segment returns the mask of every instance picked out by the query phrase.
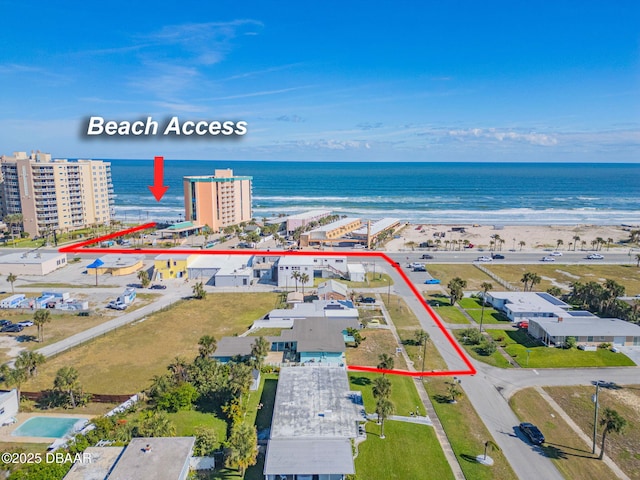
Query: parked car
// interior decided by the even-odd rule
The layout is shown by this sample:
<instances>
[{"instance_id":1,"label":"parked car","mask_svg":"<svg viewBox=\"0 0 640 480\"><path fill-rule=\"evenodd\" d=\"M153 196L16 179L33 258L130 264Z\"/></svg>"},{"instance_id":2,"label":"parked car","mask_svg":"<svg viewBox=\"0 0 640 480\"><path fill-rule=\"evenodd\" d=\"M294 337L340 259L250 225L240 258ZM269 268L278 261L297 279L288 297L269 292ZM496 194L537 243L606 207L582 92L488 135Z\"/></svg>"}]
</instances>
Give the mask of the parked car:
<instances>
[{"instance_id":1,"label":"parked car","mask_svg":"<svg viewBox=\"0 0 640 480\"><path fill-rule=\"evenodd\" d=\"M428 279L423 283L428 284L440 284L441 282L440 280L435 278L430 278L432 279Z\"/></svg>"},{"instance_id":2,"label":"parked car","mask_svg":"<svg viewBox=\"0 0 640 480\"><path fill-rule=\"evenodd\" d=\"M419 266L414 266L413 271L416 272L425 272L427 271L425 266L423 265L417 265Z\"/></svg>"},{"instance_id":3,"label":"parked car","mask_svg":"<svg viewBox=\"0 0 640 480\"><path fill-rule=\"evenodd\" d=\"M4 332L20 332L25 328L17 324L10 324L4 326L1 331Z\"/></svg>"},{"instance_id":4,"label":"parked car","mask_svg":"<svg viewBox=\"0 0 640 480\"><path fill-rule=\"evenodd\" d=\"M432 255L428 254L424 254L420 257L425 260L430 260L434 258Z\"/></svg>"},{"instance_id":5,"label":"parked car","mask_svg":"<svg viewBox=\"0 0 640 480\"><path fill-rule=\"evenodd\" d=\"M517 323L517 327L519 328L528 329L529 323L528 321L521 321Z\"/></svg>"},{"instance_id":6,"label":"parked car","mask_svg":"<svg viewBox=\"0 0 640 480\"><path fill-rule=\"evenodd\" d=\"M600 260L604 259L604 256L600 254L594 253L587 255L587 257L585 258L592 260Z\"/></svg>"},{"instance_id":7,"label":"parked car","mask_svg":"<svg viewBox=\"0 0 640 480\"><path fill-rule=\"evenodd\" d=\"M554 251L549 254L551 256L563 256L563 253L558 251Z\"/></svg>"},{"instance_id":8,"label":"parked car","mask_svg":"<svg viewBox=\"0 0 640 480\"><path fill-rule=\"evenodd\" d=\"M519 428L524 435L535 445L540 445L544 443L545 439L543 435L540 430L536 426L532 424L527 422L522 422L524 423L520 423Z\"/></svg>"},{"instance_id":9,"label":"parked car","mask_svg":"<svg viewBox=\"0 0 640 480\"><path fill-rule=\"evenodd\" d=\"M24 328L29 327L34 325L34 322L33 322L29 320L24 320L26 321L21 321L16 324L19 325L23 327Z\"/></svg>"},{"instance_id":10,"label":"parked car","mask_svg":"<svg viewBox=\"0 0 640 480\"><path fill-rule=\"evenodd\" d=\"M477 258L476 261L481 262L491 262L492 260L492 258L487 256L481 256Z\"/></svg>"},{"instance_id":11,"label":"parked car","mask_svg":"<svg viewBox=\"0 0 640 480\"><path fill-rule=\"evenodd\" d=\"M154 284L149 287L150 289L159 290L163 290L167 288L166 285L162 284Z\"/></svg>"},{"instance_id":12,"label":"parked car","mask_svg":"<svg viewBox=\"0 0 640 480\"><path fill-rule=\"evenodd\" d=\"M4 327L4 326L12 324L12 322L8 320L4 319L2 320L0 320L0 328Z\"/></svg>"},{"instance_id":13,"label":"parked car","mask_svg":"<svg viewBox=\"0 0 640 480\"><path fill-rule=\"evenodd\" d=\"M358 300L359 303L376 303L376 299L372 297L360 297Z\"/></svg>"},{"instance_id":14,"label":"parked car","mask_svg":"<svg viewBox=\"0 0 640 480\"><path fill-rule=\"evenodd\" d=\"M492 259L503 259L505 258L504 255L500 254L493 254L491 255Z\"/></svg>"},{"instance_id":15,"label":"parked car","mask_svg":"<svg viewBox=\"0 0 640 480\"><path fill-rule=\"evenodd\" d=\"M555 262L555 259L552 257L546 256L541 259L542 262Z\"/></svg>"},{"instance_id":16,"label":"parked car","mask_svg":"<svg viewBox=\"0 0 640 480\"><path fill-rule=\"evenodd\" d=\"M471 243L470 243L466 245L465 244L464 248L474 248L475 245Z\"/></svg>"},{"instance_id":17,"label":"parked car","mask_svg":"<svg viewBox=\"0 0 640 480\"><path fill-rule=\"evenodd\" d=\"M127 305L123 303L119 303L115 301L112 301L108 303L107 308L118 310L125 310L127 307Z\"/></svg>"}]
</instances>

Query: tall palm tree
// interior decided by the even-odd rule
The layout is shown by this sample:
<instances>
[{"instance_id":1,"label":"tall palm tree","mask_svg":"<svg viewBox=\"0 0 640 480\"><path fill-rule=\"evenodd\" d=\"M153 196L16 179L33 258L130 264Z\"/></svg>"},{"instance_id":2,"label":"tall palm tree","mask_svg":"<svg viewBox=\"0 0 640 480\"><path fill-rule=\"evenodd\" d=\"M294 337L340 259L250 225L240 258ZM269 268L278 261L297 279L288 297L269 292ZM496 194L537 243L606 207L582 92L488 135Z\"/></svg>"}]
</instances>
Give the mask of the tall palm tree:
<instances>
[{"instance_id":1,"label":"tall palm tree","mask_svg":"<svg viewBox=\"0 0 640 480\"><path fill-rule=\"evenodd\" d=\"M149 286L150 282L148 271L144 270L140 270L137 275L137 277L140 281L143 288L147 288Z\"/></svg>"},{"instance_id":2,"label":"tall palm tree","mask_svg":"<svg viewBox=\"0 0 640 480\"><path fill-rule=\"evenodd\" d=\"M171 373L174 380L177 384L185 382L189 380L189 372L188 368L189 366L187 361L183 358L176 356L173 361L173 362L169 364L167 368Z\"/></svg>"},{"instance_id":3,"label":"tall palm tree","mask_svg":"<svg viewBox=\"0 0 640 480\"><path fill-rule=\"evenodd\" d=\"M295 282L295 291L297 292L298 285L298 281L300 280L301 275L299 271L294 271L291 275Z\"/></svg>"},{"instance_id":4,"label":"tall palm tree","mask_svg":"<svg viewBox=\"0 0 640 480\"><path fill-rule=\"evenodd\" d=\"M306 273L302 273L301 275L300 273L299 279L301 283L302 287L302 293L304 296L304 291L305 283L309 282L309 275Z\"/></svg>"},{"instance_id":5,"label":"tall palm tree","mask_svg":"<svg viewBox=\"0 0 640 480\"><path fill-rule=\"evenodd\" d=\"M573 235L574 245L574 251L575 251L579 241L581 240L580 237L581 236L576 235L574 237Z\"/></svg>"},{"instance_id":6,"label":"tall palm tree","mask_svg":"<svg viewBox=\"0 0 640 480\"><path fill-rule=\"evenodd\" d=\"M606 241L607 243L607 251L609 251L611 243L615 242L614 241L614 239L610 237L609 238L608 237Z\"/></svg>"},{"instance_id":7,"label":"tall palm tree","mask_svg":"<svg viewBox=\"0 0 640 480\"><path fill-rule=\"evenodd\" d=\"M73 408L76 408L76 403L75 392L81 387L78 381L79 373L74 367L66 366L59 369L54 380L54 389L66 393Z\"/></svg>"},{"instance_id":8,"label":"tall palm tree","mask_svg":"<svg viewBox=\"0 0 640 480\"><path fill-rule=\"evenodd\" d=\"M6 280L11 284L12 294L14 294L15 293L14 288L14 284L18 279L18 277L12 273L9 273Z\"/></svg>"},{"instance_id":9,"label":"tall palm tree","mask_svg":"<svg viewBox=\"0 0 640 480\"><path fill-rule=\"evenodd\" d=\"M484 282L481 284L481 288L483 292L482 299L482 304L481 317L479 329L480 333L482 333L483 320L485 304L486 302L486 296L488 291L492 290L493 286L492 283L488 282Z\"/></svg>"},{"instance_id":10,"label":"tall palm tree","mask_svg":"<svg viewBox=\"0 0 640 480\"><path fill-rule=\"evenodd\" d=\"M376 403L376 412L378 416L378 420L381 426L380 440L385 438L384 431L384 422L386 418L393 414L395 408L393 403L389 399L385 398L379 398Z\"/></svg>"},{"instance_id":11,"label":"tall palm tree","mask_svg":"<svg viewBox=\"0 0 640 480\"><path fill-rule=\"evenodd\" d=\"M449 290L451 301L452 307L457 302L462 299L464 294L463 290L467 287L467 282L459 277L455 277L448 283L447 287Z\"/></svg>"},{"instance_id":12,"label":"tall palm tree","mask_svg":"<svg viewBox=\"0 0 640 480\"><path fill-rule=\"evenodd\" d=\"M521 241L519 242L520 250L521 252L522 250L522 249L526 244L526 242L525 241Z\"/></svg>"},{"instance_id":13,"label":"tall palm tree","mask_svg":"<svg viewBox=\"0 0 640 480\"><path fill-rule=\"evenodd\" d=\"M604 426L601 449L599 459L603 460L605 449L606 436L611 433L621 433L627 425L627 421L614 410L609 408L605 408L603 416L600 421L600 425Z\"/></svg>"},{"instance_id":14,"label":"tall palm tree","mask_svg":"<svg viewBox=\"0 0 640 480\"><path fill-rule=\"evenodd\" d=\"M563 245L563 241L562 239L558 239L556 243L556 249L558 249Z\"/></svg>"},{"instance_id":15,"label":"tall palm tree","mask_svg":"<svg viewBox=\"0 0 640 480\"><path fill-rule=\"evenodd\" d=\"M37 326L38 334L38 341L43 343L44 337L44 324L51 322L51 316L49 310L44 309L40 309L35 312L33 320L34 324Z\"/></svg>"},{"instance_id":16,"label":"tall palm tree","mask_svg":"<svg viewBox=\"0 0 640 480\"><path fill-rule=\"evenodd\" d=\"M217 341L215 337L211 335L205 335L200 338L198 342L199 348L199 356L202 358L206 358L215 352L217 345Z\"/></svg>"},{"instance_id":17,"label":"tall palm tree","mask_svg":"<svg viewBox=\"0 0 640 480\"><path fill-rule=\"evenodd\" d=\"M637 267L640 267L640 254L636 254L636 257Z\"/></svg>"},{"instance_id":18,"label":"tall palm tree","mask_svg":"<svg viewBox=\"0 0 640 480\"><path fill-rule=\"evenodd\" d=\"M451 403L456 403L458 398L462 395L462 391L461 390L456 382L453 382L449 384L448 389L449 396L451 397Z\"/></svg>"},{"instance_id":19,"label":"tall palm tree","mask_svg":"<svg viewBox=\"0 0 640 480\"><path fill-rule=\"evenodd\" d=\"M259 370L262 367L271 347L271 343L264 338L265 337L259 336L251 346L251 354L253 361L254 366Z\"/></svg>"},{"instance_id":20,"label":"tall palm tree","mask_svg":"<svg viewBox=\"0 0 640 480\"><path fill-rule=\"evenodd\" d=\"M531 274L530 282L530 286L529 290L532 291L534 286L540 283L541 282L541 278L538 274L534 273Z\"/></svg>"},{"instance_id":21,"label":"tall palm tree","mask_svg":"<svg viewBox=\"0 0 640 480\"><path fill-rule=\"evenodd\" d=\"M22 368L10 368L5 364L0 367L0 375L3 379L3 383L5 383L9 388L14 387L16 388L19 400L20 396L21 385L28 380L28 374L26 370Z\"/></svg>"},{"instance_id":22,"label":"tall palm tree","mask_svg":"<svg viewBox=\"0 0 640 480\"><path fill-rule=\"evenodd\" d=\"M597 249L601 250L603 245L604 245L605 241L603 237L597 237L596 239L597 245Z\"/></svg>"},{"instance_id":23,"label":"tall palm tree","mask_svg":"<svg viewBox=\"0 0 640 480\"><path fill-rule=\"evenodd\" d=\"M379 362L377 366L378 369L385 370L392 370L394 367L394 358L389 355L384 353L379 355ZM383 371L383 375L385 374Z\"/></svg>"},{"instance_id":24,"label":"tall palm tree","mask_svg":"<svg viewBox=\"0 0 640 480\"><path fill-rule=\"evenodd\" d=\"M14 364L16 369L24 369L29 377L34 377L37 373L37 368L46 362L46 357L40 353L29 351L23 350L20 354L16 359Z\"/></svg>"},{"instance_id":25,"label":"tall palm tree","mask_svg":"<svg viewBox=\"0 0 640 480\"><path fill-rule=\"evenodd\" d=\"M257 437L256 427L243 422L233 426L231 432L228 443L229 454L225 460L225 465L229 468L236 468L240 471L240 476L243 477L246 470L249 466L256 464L258 452Z\"/></svg>"},{"instance_id":26,"label":"tall palm tree","mask_svg":"<svg viewBox=\"0 0 640 480\"><path fill-rule=\"evenodd\" d=\"M375 399L382 398L389 398L391 393L391 384L389 380L385 376L375 377L373 384L372 393Z\"/></svg>"}]
</instances>

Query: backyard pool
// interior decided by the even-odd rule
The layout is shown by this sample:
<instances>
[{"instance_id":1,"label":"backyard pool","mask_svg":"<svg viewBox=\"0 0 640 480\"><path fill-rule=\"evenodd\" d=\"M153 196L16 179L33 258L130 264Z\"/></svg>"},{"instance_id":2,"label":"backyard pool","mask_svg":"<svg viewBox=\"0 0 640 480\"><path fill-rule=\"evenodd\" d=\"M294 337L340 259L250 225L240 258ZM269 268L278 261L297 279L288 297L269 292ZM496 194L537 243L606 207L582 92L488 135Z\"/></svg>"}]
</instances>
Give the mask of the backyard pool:
<instances>
[{"instance_id":1,"label":"backyard pool","mask_svg":"<svg viewBox=\"0 0 640 480\"><path fill-rule=\"evenodd\" d=\"M28 419L10 434L14 436L34 437L57 438L62 438L66 435L75 431L82 427L87 421L86 419L73 417L45 417L37 416Z\"/></svg>"}]
</instances>

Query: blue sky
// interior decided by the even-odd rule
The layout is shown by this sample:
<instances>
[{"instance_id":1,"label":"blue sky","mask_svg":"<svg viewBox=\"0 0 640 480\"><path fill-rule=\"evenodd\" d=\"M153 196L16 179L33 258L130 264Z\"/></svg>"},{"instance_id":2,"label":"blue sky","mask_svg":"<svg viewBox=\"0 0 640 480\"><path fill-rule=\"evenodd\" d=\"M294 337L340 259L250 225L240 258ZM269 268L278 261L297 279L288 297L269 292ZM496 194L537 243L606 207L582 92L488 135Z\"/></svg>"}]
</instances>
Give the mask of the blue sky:
<instances>
[{"instance_id":1,"label":"blue sky","mask_svg":"<svg viewBox=\"0 0 640 480\"><path fill-rule=\"evenodd\" d=\"M41 2L0 0L3 34L0 50L0 153L37 149L62 157L123 158L227 159L266 160L640 162L640 3L634 0L609 2L451 1L195 2L188 0L177 2ZM159 120L176 114L183 120L246 120L250 127L242 139L88 138L80 134L90 114L120 121L150 115Z\"/></svg>"}]
</instances>

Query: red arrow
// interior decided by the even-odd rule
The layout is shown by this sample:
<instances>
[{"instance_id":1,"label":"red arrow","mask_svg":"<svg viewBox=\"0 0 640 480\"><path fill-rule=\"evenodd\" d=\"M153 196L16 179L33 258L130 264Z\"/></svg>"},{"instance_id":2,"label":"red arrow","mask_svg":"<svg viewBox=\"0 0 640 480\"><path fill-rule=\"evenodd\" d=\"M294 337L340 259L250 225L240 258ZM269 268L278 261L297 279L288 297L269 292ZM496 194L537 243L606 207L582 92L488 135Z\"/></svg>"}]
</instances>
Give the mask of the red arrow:
<instances>
[{"instance_id":1,"label":"red arrow","mask_svg":"<svg viewBox=\"0 0 640 480\"><path fill-rule=\"evenodd\" d=\"M159 202L168 189L169 187L163 185L163 166L164 157L160 156L156 156L154 159L154 185L148 187L157 201Z\"/></svg>"}]
</instances>

